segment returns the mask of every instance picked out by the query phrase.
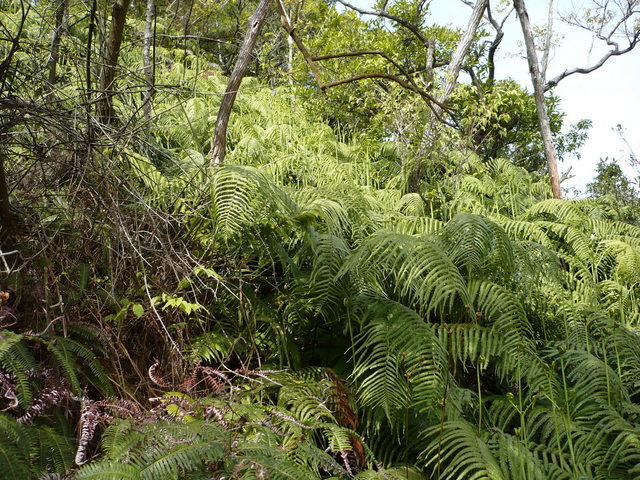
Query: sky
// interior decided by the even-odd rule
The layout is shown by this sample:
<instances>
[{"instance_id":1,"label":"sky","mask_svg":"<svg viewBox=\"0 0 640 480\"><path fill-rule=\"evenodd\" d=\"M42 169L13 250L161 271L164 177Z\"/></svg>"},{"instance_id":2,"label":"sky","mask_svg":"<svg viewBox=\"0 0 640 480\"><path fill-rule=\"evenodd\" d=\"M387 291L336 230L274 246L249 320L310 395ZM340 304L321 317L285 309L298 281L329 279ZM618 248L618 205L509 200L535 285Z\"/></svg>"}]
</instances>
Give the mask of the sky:
<instances>
[{"instance_id":1,"label":"sky","mask_svg":"<svg viewBox=\"0 0 640 480\"><path fill-rule=\"evenodd\" d=\"M601 158L616 158L630 178L636 179L640 173L628 164L629 148L614 129L619 124L624 128L628 143L636 155L640 156L640 46L627 54L611 58L600 69L588 74L575 74L566 78L559 83L554 92L561 100L561 108L566 114L564 125L568 126L582 119L590 119L593 123L588 139L580 151L581 158L566 159L559 167L562 174L570 169L571 178L563 182L562 186L584 192L586 185L594 178L596 165ZM587 32L577 27L568 25L560 20L559 15L575 9L584 9L590 2L586 0L555 0L554 30L559 37L560 44L555 50L548 67L547 78L551 78L569 68L589 66L597 62L606 51L606 46ZM525 57L519 21L513 12L504 27L505 37L496 58L496 75L500 78L512 78L532 91L531 81ZM429 22L461 28L465 28L472 9L460 0L433 0ZM546 24L549 4L546 0L528 0L527 7L532 24L542 26ZM373 0L357 0L357 5L368 8L373 4Z\"/></svg>"}]
</instances>

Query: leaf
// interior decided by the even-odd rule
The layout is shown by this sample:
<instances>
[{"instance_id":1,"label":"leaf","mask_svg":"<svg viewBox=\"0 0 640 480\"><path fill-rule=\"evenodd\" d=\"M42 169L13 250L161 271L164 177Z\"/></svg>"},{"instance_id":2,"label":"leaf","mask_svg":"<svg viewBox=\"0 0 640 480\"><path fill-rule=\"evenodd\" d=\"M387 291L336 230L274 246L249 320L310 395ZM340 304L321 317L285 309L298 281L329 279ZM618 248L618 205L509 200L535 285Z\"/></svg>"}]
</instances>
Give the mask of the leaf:
<instances>
[{"instance_id":1,"label":"leaf","mask_svg":"<svg viewBox=\"0 0 640 480\"><path fill-rule=\"evenodd\" d=\"M138 318L142 317L144 315L145 311L142 305L137 303L133 305L132 310L133 314Z\"/></svg>"},{"instance_id":2,"label":"leaf","mask_svg":"<svg viewBox=\"0 0 640 480\"><path fill-rule=\"evenodd\" d=\"M78 265L79 275L79 290L84 291L88 283L90 268L87 263L81 263Z\"/></svg>"}]
</instances>

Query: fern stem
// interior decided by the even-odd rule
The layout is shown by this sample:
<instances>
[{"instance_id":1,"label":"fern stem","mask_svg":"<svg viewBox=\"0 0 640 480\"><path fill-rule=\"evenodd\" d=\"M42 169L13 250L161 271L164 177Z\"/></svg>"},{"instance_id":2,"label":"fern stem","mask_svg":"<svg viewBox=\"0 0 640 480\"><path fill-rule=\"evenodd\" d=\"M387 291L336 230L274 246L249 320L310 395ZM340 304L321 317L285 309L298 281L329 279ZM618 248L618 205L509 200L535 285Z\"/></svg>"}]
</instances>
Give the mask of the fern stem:
<instances>
[{"instance_id":1,"label":"fern stem","mask_svg":"<svg viewBox=\"0 0 640 480\"><path fill-rule=\"evenodd\" d=\"M525 414L523 404L522 389L522 385L521 381L522 377L521 370L521 355L518 355L517 370L518 399L518 405L519 403L518 412L520 417L521 433L521 437L524 444L526 445L527 441L527 434ZM523 462L519 462L521 470L521 478L526 480L526 474L525 467Z\"/></svg>"},{"instance_id":2,"label":"fern stem","mask_svg":"<svg viewBox=\"0 0 640 480\"><path fill-rule=\"evenodd\" d=\"M572 468L575 475L578 475L577 468L577 462L574 449L571 426L569 422L569 399L564 358L562 355L560 359L561 365L561 369L563 384L563 390L565 401L565 406L563 418L565 425L565 434L566 432L572 463Z\"/></svg>"},{"instance_id":3,"label":"fern stem","mask_svg":"<svg viewBox=\"0 0 640 480\"><path fill-rule=\"evenodd\" d=\"M605 366L605 374L607 393L608 404L610 405L612 404L611 395L609 368L607 355L607 351L605 342L603 337L602 341L603 353L603 358Z\"/></svg>"},{"instance_id":4,"label":"fern stem","mask_svg":"<svg viewBox=\"0 0 640 480\"><path fill-rule=\"evenodd\" d=\"M476 370L477 389L478 393L478 433L481 433L482 427L482 395L481 391L480 370L480 364L478 364Z\"/></svg>"}]
</instances>

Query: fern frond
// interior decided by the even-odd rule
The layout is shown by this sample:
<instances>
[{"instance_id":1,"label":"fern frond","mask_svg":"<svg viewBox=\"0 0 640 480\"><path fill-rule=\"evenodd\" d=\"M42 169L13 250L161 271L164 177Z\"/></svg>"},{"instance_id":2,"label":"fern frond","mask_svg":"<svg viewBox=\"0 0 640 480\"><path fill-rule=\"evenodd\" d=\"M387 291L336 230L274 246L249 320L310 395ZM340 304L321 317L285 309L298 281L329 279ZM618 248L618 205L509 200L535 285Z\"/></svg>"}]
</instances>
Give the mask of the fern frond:
<instances>
[{"instance_id":1,"label":"fern frond","mask_svg":"<svg viewBox=\"0 0 640 480\"><path fill-rule=\"evenodd\" d=\"M433 329L414 311L398 303L383 299L366 297L362 299L364 305L362 334L358 340L358 349L355 354L356 360L353 376L359 383L359 400L365 406L382 409L392 425L396 423L401 411L412 406L420 411L432 408L436 399L441 398L444 383L446 360L446 354Z\"/></svg>"},{"instance_id":2,"label":"fern frond","mask_svg":"<svg viewBox=\"0 0 640 480\"><path fill-rule=\"evenodd\" d=\"M419 238L383 231L379 231L368 238L348 257L339 273L339 277L348 273L366 285L368 290L400 299L405 298L419 306L420 310L426 314L432 312L443 313L451 310L457 300L468 305L470 301L463 278L437 239L432 237Z\"/></svg>"},{"instance_id":3,"label":"fern frond","mask_svg":"<svg viewBox=\"0 0 640 480\"><path fill-rule=\"evenodd\" d=\"M0 366L9 373L15 376L16 382L18 386L17 396L22 408L26 408L31 404L33 396L31 384L27 372L36 368L35 361L27 349L23 341L24 337L7 330L2 330L0 333Z\"/></svg>"},{"instance_id":4,"label":"fern frond","mask_svg":"<svg viewBox=\"0 0 640 480\"><path fill-rule=\"evenodd\" d=\"M502 276L510 274L514 263L513 252L510 241L503 229L492 221L482 216L468 213L460 213L448 222L442 230L442 236L447 252L453 263L471 275L481 268L496 270L496 268L503 272Z\"/></svg>"},{"instance_id":5,"label":"fern frond","mask_svg":"<svg viewBox=\"0 0 640 480\"><path fill-rule=\"evenodd\" d=\"M429 447L422 453L421 457L424 461L426 466L440 473L440 478L455 480L463 478L470 479L482 479L486 478L498 480L507 479L502 470L499 462L492 451L486 439L476 431L469 423L462 421L447 422L442 426L436 426L428 430L427 434L431 440Z\"/></svg>"}]
</instances>

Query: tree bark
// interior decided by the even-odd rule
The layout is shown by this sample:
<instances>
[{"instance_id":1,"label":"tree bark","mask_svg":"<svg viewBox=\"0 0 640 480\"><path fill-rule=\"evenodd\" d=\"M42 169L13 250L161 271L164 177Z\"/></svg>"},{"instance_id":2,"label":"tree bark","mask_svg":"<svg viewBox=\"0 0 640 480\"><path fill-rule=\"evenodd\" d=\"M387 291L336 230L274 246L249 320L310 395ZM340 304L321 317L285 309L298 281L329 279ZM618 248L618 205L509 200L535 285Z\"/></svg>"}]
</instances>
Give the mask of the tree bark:
<instances>
[{"instance_id":1,"label":"tree bark","mask_svg":"<svg viewBox=\"0 0 640 480\"><path fill-rule=\"evenodd\" d=\"M291 36L287 34L287 68L288 80L289 86L293 89L294 84L293 73L293 62L294 42Z\"/></svg>"},{"instance_id":2,"label":"tree bark","mask_svg":"<svg viewBox=\"0 0 640 480\"><path fill-rule=\"evenodd\" d=\"M546 81L546 76L550 57L552 42L553 44L553 8L554 0L549 0L548 9L548 13L546 29L543 49L543 53L540 66L540 71L543 82Z\"/></svg>"},{"instance_id":3,"label":"tree bark","mask_svg":"<svg viewBox=\"0 0 640 480\"><path fill-rule=\"evenodd\" d=\"M87 100L87 109L89 109L92 86L91 56L93 41L93 36L96 26L97 0L93 0L89 16L90 20L87 37L85 68L85 76Z\"/></svg>"},{"instance_id":4,"label":"tree bark","mask_svg":"<svg viewBox=\"0 0 640 480\"><path fill-rule=\"evenodd\" d=\"M112 102L115 71L118 61L126 21L126 17L130 2L127 0L115 0L113 4L112 10L110 30L105 49L104 61L100 81L100 88L102 92L102 97L98 105L99 113L101 118L104 122L109 123L115 118L115 113Z\"/></svg>"},{"instance_id":5,"label":"tree bark","mask_svg":"<svg viewBox=\"0 0 640 480\"><path fill-rule=\"evenodd\" d=\"M256 10L249 20L248 27L235 64L226 90L219 109L214 135L212 141L211 159L210 160L212 166L217 166L224 162L226 151L226 135L231 111L239 88L250 62L252 53L263 25L267 17L270 0L261 0Z\"/></svg>"},{"instance_id":6,"label":"tree bark","mask_svg":"<svg viewBox=\"0 0 640 480\"><path fill-rule=\"evenodd\" d=\"M545 103L544 90L544 79L540 67L535 46L533 33L528 14L523 0L514 0L514 6L520 20L521 27L525 41L528 63L534 90L534 94L540 132L542 137L550 182L554 198L558 199L562 199L562 193L560 185L555 148L553 142L549 116Z\"/></svg>"},{"instance_id":7,"label":"tree bark","mask_svg":"<svg viewBox=\"0 0 640 480\"><path fill-rule=\"evenodd\" d=\"M434 106L431 118L423 133L419 148L419 156L421 157L427 154L427 152L433 148L435 139L438 135L438 129L435 121L440 117L443 110L441 105L445 104L454 89L465 58L469 50L488 4L488 0L477 0L474 7L466 29L458 44L447 69L445 83L442 89L442 93L438 97L438 102Z\"/></svg>"},{"instance_id":8,"label":"tree bark","mask_svg":"<svg viewBox=\"0 0 640 480\"><path fill-rule=\"evenodd\" d=\"M487 18L493 27L496 33L496 35L490 45L488 50L487 57L488 68L489 68L487 81L489 85L493 85L495 78L495 55L504 37L504 32L503 28L505 23L513 11L513 8L509 10L503 18L499 22L493 17L490 2L487 6Z\"/></svg>"},{"instance_id":9,"label":"tree bark","mask_svg":"<svg viewBox=\"0 0 640 480\"><path fill-rule=\"evenodd\" d=\"M294 27L291 24L281 0L275 0L275 6L280 16L282 26L288 34L290 39L293 41L302 55L311 71L318 86L322 91L325 88L320 71L313 58L304 44L297 34Z\"/></svg>"},{"instance_id":10,"label":"tree bark","mask_svg":"<svg viewBox=\"0 0 640 480\"><path fill-rule=\"evenodd\" d=\"M52 85L55 83L57 66L59 57L59 49L61 40L65 27L64 23L68 0L60 0L56 12L55 26L52 37L50 53L46 67L48 71L48 82Z\"/></svg>"},{"instance_id":11,"label":"tree bark","mask_svg":"<svg viewBox=\"0 0 640 480\"><path fill-rule=\"evenodd\" d=\"M8 187L4 165L4 156L2 151L0 151L0 248L9 248L12 235L14 228L14 224L15 220L10 210Z\"/></svg>"},{"instance_id":12,"label":"tree bark","mask_svg":"<svg viewBox=\"0 0 640 480\"><path fill-rule=\"evenodd\" d=\"M454 89L465 58L469 50L488 4L488 0L477 0L474 7L466 29L462 37L458 43L447 70L447 76L440 100L443 104L448 98Z\"/></svg>"},{"instance_id":13,"label":"tree bark","mask_svg":"<svg viewBox=\"0 0 640 480\"><path fill-rule=\"evenodd\" d=\"M151 57L151 48L154 38L155 6L155 0L147 0L145 29L142 54L143 66L145 77L145 91L143 101L143 112L144 118L148 123L151 119L152 109L152 98L154 93L155 81L154 63Z\"/></svg>"}]
</instances>

